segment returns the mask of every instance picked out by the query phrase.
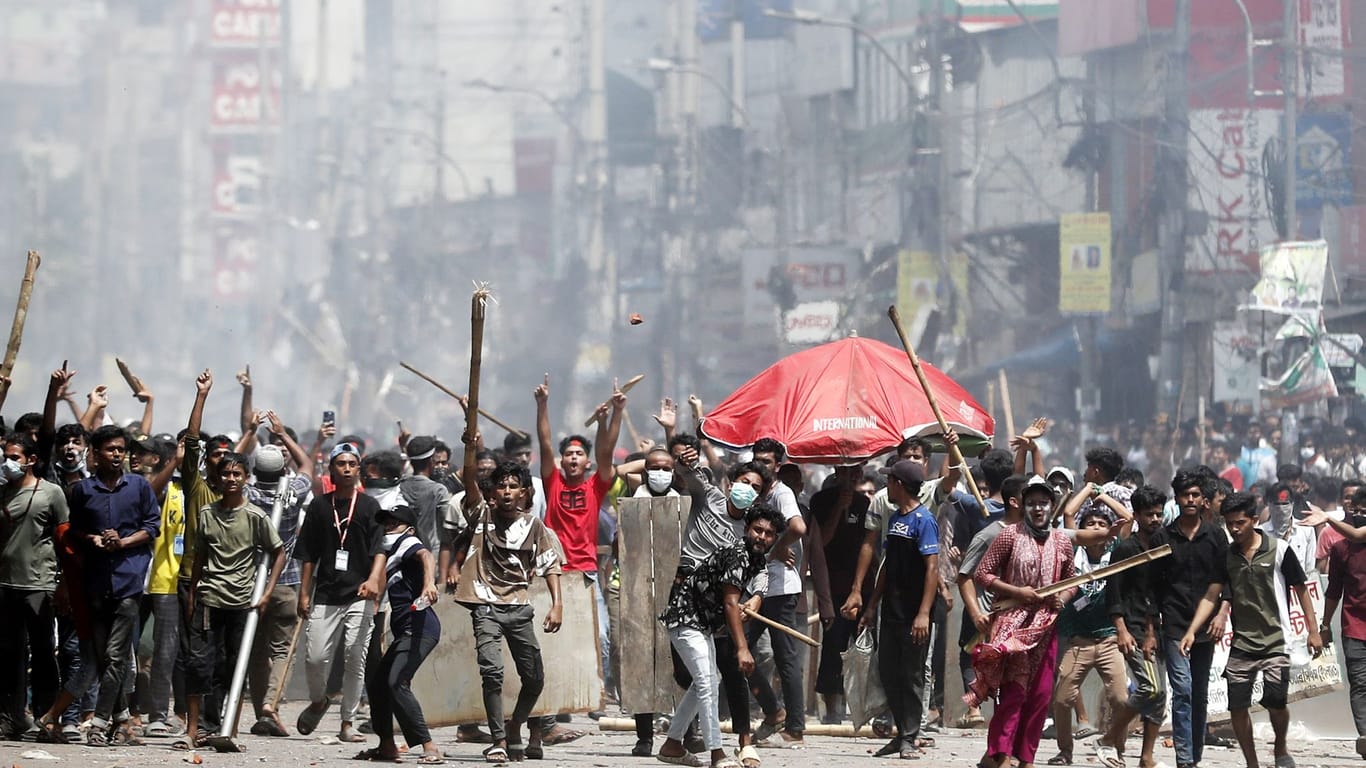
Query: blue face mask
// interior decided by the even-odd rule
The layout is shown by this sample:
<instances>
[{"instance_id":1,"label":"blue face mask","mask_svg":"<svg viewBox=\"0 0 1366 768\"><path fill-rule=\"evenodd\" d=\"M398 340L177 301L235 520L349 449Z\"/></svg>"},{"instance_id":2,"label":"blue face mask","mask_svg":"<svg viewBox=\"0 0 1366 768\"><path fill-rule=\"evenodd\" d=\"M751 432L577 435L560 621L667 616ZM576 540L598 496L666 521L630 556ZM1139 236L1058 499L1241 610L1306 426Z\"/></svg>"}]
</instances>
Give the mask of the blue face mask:
<instances>
[{"instance_id":1,"label":"blue face mask","mask_svg":"<svg viewBox=\"0 0 1366 768\"><path fill-rule=\"evenodd\" d=\"M743 510L747 510L751 507L758 497L758 493L750 484L737 482L731 486L729 497L732 504L738 509Z\"/></svg>"}]
</instances>

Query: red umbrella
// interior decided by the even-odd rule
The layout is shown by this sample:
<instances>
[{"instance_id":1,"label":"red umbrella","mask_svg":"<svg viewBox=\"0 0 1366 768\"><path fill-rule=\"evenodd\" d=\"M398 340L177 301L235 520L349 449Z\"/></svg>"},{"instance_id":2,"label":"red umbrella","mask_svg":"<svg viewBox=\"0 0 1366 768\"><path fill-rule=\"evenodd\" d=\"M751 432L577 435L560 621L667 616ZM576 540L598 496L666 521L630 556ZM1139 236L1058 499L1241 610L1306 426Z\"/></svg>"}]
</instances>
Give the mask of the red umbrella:
<instances>
[{"instance_id":1,"label":"red umbrella","mask_svg":"<svg viewBox=\"0 0 1366 768\"><path fill-rule=\"evenodd\" d=\"M815 463L853 463L893 449L907 436L931 436L940 434L939 424L904 351L872 339L853 337L815 347L784 358L743 385L702 420L700 431L711 441L739 451L768 436L784 444L792 461ZM994 431L994 419L962 387L932 365L921 363L945 419L963 437L960 447L965 454L975 454L987 446Z\"/></svg>"}]
</instances>

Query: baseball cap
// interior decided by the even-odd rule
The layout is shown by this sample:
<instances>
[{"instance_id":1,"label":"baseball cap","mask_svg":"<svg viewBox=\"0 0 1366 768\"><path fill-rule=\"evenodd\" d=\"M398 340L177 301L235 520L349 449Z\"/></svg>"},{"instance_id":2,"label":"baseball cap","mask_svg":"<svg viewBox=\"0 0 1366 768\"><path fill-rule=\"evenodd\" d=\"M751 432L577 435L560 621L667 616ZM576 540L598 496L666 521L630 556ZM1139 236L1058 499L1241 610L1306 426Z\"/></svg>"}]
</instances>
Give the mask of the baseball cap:
<instances>
[{"instance_id":1,"label":"baseball cap","mask_svg":"<svg viewBox=\"0 0 1366 768\"><path fill-rule=\"evenodd\" d=\"M262 445L257 448L254 455L254 466L256 474L278 474L284 470L286 461L283 451L279 447L271 445Z\"/></svg>"},{"instance_id":2,"label":"baseball cap","mask_svg":"<svg viewBox=\"0 0 1366 768\"><path fill-rule=\"evenodd\" d=\"M382 510L376 514L376 520L382 524L386 524L390 521L396 521L411 526L416 526L416 518L412 509L406 505L400 504L386 510Z\"/></svg>"},{"instance_id":3,"label":"baseball cap","mask_svg":"<svg viewBox=\"0 0 1366 768\"><path fill-rule=\"evenodd\" d=\"M1030 477L1026 482L1021 491L1021 499L1025 495L1032 489L1037 488L1041 488L1045 490L1052 496L1054 491L1051 485L1042 477L1036 474Z\"/></svg>"},{"instance_id":4,"label":"baseball cap","mask_svg":"<svg viewBox=\"0 0 1366 768\"><path fill-rule=\"evenodd\" d=\"M1076 486L1074 473L1068 468L1062 465L1051 468L1045 477L1051 478L1055 475L1061 475L1069 485L1074 487Z\"/></svg>"},{"instance_id":5,"label":"baseball cap","mask_svg":"<svg viewBox=\"0 0 1366 768\"><path fill-rule=\"evenodd\" d=\"M435 453L436 438L432 436L422 435L411 437L405 446L406 453L409 460L423 460L431 458Z\"/></svg>"},{"instance_id":6,"label":"baseball cap","mask_svg":"<svg viewBox=\"0 0 1366 768\"><path fill-rule=\"evenodd\" d=\"M923 483L925 479L924 469L920 462L908 460L900 460L890 467L886 467L879 470L881 473L895 478L904 485L909 485Z\"/></svg>"},{"instance_id":7,"label":"baseball cap","mask_svg":"<svg viewBox=\"0 0 1366 768\"><path fill-rule=\"evenodd\" d=\"M334 446L330 452L329 461L333 461L339 456L343 454L349 453L355 456L358 460L361 456L361 452L359 448L356 444L349 442L341 442Z\"/></svg>"}]
</instances>

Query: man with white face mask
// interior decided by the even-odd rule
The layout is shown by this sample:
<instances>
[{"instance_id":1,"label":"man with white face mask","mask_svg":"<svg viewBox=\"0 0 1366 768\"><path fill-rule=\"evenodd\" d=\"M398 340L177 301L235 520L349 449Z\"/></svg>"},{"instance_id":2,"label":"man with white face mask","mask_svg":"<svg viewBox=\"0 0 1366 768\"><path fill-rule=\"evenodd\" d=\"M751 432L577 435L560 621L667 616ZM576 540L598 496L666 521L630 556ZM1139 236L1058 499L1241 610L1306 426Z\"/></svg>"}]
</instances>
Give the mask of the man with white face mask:
<instances>
[{"instance_id":1,"label":"man with white face mask","mask_svg":"<svg viewBox=\"0 0 1366 768\"><path fill-rule=\"evenodd\" d=\"M680 495L676 487L683 482L676 475L674 467L674 456L665 447L657 446L649 451L644 460L645 470L645 480L632 496L638 498L663 497L676 497Z\"/></svg>"}]
</instances>

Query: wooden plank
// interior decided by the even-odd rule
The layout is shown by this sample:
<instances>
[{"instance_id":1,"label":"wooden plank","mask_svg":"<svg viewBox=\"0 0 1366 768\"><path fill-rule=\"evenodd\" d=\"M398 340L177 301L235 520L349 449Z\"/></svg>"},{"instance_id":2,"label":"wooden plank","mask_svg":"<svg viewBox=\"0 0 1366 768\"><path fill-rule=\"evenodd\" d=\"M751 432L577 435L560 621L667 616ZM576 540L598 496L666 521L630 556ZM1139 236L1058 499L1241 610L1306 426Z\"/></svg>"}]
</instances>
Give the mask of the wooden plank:
<instances>
[{"instance_id":1,"label":"wooden plank","mask_svg":"<svg viewBox=\"0 0 1366 768\"><path fill-rule=\"evenodd\" d=\"M674 575L679 564L682 534L689 513L691 500L686 496L652 500L651 513L653 533L652 543L653 547L652 564L653 571L654 605L651 616L656 618L666 609ZM682 693L674 679L671 645L663 625L656 620L652 622L655 637L655 662L653 686L655 706L651 711L660 712L672 712Z\"/></svg>"},{"instance_id":2,"label":"wooden plank","mask_svg":"<svg viewBox=\"0 0 1366 768\"><path fill-rule=\"evenodd\" d=\"M545 671L545 686L533 714L584 713L597 709L601 704L602 690L596 623L596 603L594 587L579 574L565 574L561 580L564 625L557 634L545 634L540 625L550 606L550 596L543 579L536 579L530 593L536 616L536 629ZM478 671L470 610L445 596L434 606L442 625L442 637L411 683L415 694L422 705L427 723L434 727L485 721L481 679ZM504 711L510 716L521 685L513 661L504 643Z\"/></svg>"},{"instance_id":3,"label":"wooden plank","mask_svg":"<svg viewBox=\"0 0 1366 768\"><path fill-rule=\"evenodd\" d=\"M654 691L656 623L654 610L652 502L646 499L625 498L620 500L618 508L618 565L620 572L620 606L617 639L622 646L619 654L621 669L620 693L623 708L629 712L652 712L656 706Z\"/></svg>"}]
</instances>

